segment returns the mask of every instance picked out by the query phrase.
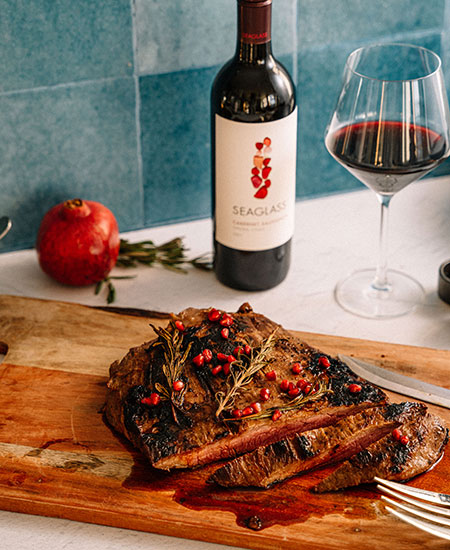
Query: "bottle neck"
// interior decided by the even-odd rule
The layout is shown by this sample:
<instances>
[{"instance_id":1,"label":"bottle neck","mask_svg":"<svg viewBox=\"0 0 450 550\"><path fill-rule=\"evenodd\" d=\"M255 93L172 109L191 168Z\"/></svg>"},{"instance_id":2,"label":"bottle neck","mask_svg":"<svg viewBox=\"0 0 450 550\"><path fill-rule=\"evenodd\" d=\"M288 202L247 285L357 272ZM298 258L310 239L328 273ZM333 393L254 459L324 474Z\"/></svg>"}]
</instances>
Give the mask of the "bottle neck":
<instances>
[{"instance_id":1,"label":"bottle neck","mask_svg":"<svg viewBox=\"0 0 450 550\"><path fill-rule=\"evenodd\" d=\"M251 1L247 0L238 0L238 25L237 48L236 55L239 61L243 63L256 64L261 64L266 62L272 55L271 42L271 22L272 0Z\"/></svg>"}]
</instances>

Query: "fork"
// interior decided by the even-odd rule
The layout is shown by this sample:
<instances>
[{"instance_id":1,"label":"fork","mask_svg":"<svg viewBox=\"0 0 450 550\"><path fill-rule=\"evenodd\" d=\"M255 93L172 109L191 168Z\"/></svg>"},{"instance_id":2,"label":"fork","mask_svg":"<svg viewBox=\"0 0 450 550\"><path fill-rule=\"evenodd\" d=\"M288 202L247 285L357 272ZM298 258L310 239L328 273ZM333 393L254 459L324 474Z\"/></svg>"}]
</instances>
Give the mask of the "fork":
<instances>
[{"instance_id":1,"label":"fork","mask_svg":"<svg viewBox=\"0 0 450 550\"><path fill-rule=\"evenodd\" d=\"M446 494L428 491L375 477L374 480L378 483L377 488L385 494L380 498L390 506L385 506L386 510L393 514L400 519L416 527L436 536L450 540L450 495ZM392 497L398 500L394 500L385 495Z\"/></svg>"},{"instance_id":2,"label":"fork","mask_svg":"<svg viewBox=\"0 0 450 550\"><path fill-rule=\"evenodd\" d=\"M12 226L12 223L10 219L6 216L1 216L0 219L0 239L1 239L8 233Z\"/></svg>"}]
</instances>

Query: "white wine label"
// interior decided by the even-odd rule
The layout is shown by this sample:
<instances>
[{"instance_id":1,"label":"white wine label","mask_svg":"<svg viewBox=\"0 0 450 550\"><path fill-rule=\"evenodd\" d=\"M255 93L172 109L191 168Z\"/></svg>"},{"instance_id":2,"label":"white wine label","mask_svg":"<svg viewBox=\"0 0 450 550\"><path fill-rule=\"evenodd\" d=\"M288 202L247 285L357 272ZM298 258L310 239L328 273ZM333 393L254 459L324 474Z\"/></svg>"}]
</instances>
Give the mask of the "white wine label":
<instances>
[{"instance_id":1,"label":"white wine label","mask_svg":"<svg viewBox=\"0 0 450 550\"><path fill-rule=\"evenodd\" d=\"M216 114L216 143L215 222L215 237L218 242L230 248L247 251L259 251L277 247L285 243L292 237L294 230L297 130L297 108L289 116L277 121L262 123L246 123L231 121Z\"/></svg>"}]
</instances>

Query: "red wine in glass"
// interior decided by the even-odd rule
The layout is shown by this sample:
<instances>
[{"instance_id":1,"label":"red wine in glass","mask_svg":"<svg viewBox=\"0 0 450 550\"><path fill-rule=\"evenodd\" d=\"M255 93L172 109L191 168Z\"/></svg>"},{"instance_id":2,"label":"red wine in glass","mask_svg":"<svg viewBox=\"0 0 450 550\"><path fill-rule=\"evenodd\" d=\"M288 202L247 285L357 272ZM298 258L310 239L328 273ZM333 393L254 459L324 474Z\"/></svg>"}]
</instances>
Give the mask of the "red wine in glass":
<instances>
[{"instance_id":1,"label":"red wine in glass","mask_svg":"<svg viewBox=\"0 0 450 550\"><path fill-rule=\"evenodd\" d=\"M327 136L327 148L336 160L342 164L356 177L377 193L384 194L394 194L436 167L447 158L449 145L445 136L425 127L396 121L370 121L346 125Z\"/></svg>"},{"instance_id":2,"label":"red wine in glass","mask_svg":"<svg viewBox=\"0 0 450 550\"><path fill-rule=\"evenodd\" d=\"M348 57L343 76L343 82L336 106L326 131L325 144L331 155L359 180L375 192L381 206L379 241L379 255L376 268L359 269L338 283L335 289L335 298L344 309L360 316L379 319L399 316L410 312L423 300L425 293L421 284L408 274L387 267L387 243L388 209L392 197L405 187L432 170L450 155L450 115L440 58L433 51L407 44L376 44L355 50Z\"/></svg>"}]
</instances>

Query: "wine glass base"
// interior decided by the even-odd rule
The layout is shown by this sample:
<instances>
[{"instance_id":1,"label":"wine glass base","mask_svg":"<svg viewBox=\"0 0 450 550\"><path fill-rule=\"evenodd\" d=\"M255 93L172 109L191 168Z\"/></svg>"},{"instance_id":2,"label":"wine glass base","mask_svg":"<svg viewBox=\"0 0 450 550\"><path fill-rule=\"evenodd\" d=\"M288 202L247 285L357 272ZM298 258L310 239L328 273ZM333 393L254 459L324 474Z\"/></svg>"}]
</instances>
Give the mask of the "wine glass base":
<instances>
[{"instance_id":1,"label":"wine glass base","mask_svg":"<svg viewBox=\"0 0 450 550\"><path fill-rule=\"evenodd\" d=\"M376 269L364 269L356 272L338 283L335 289L335 299L342 308L352 313L362 317L379 319L399 317L413 311L423 301L425 292L421 284L407 274L393 270L388 270L387 275L388 285L382 288L375 288L374 283Z\"/></svg>"}]
</instances>

